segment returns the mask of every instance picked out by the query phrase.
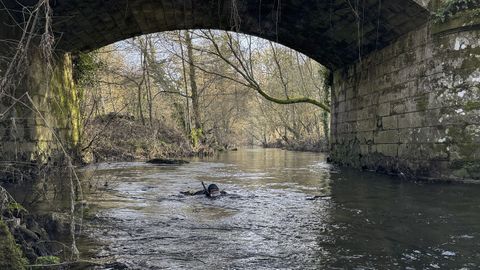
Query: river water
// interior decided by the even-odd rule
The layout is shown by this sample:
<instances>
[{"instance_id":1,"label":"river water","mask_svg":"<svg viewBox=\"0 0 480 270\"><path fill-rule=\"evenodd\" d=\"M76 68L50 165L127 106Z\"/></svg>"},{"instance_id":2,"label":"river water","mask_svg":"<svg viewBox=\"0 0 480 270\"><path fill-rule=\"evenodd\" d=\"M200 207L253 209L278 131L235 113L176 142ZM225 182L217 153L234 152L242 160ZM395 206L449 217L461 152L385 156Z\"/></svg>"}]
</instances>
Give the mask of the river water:
<instances>
[{"instance_id":1,"label":"river water","mask_svg":"<svg viewBox=\"0 0 480 270\"><path fill-rule=\"evenodd\" d=\"M193 160L188 164L180 166L158 166L141 163L123 163L101 164L83 169L82 176L92 184L87 196L89 203L80 248L84 255L93 259L111 260L123 263L133 269L479 269L480 262L480 186L459 184L431 184L407 182L386 176L338 168L326 163L323 154L284 151L277 149L241 149L235 152L222 153L214 158ZM213 201L203 196L184 196L179 192L202 189L201 182L215 183L229 194ZM314 196L323 196L311 201Z\"/></svg>"}]
</instances>

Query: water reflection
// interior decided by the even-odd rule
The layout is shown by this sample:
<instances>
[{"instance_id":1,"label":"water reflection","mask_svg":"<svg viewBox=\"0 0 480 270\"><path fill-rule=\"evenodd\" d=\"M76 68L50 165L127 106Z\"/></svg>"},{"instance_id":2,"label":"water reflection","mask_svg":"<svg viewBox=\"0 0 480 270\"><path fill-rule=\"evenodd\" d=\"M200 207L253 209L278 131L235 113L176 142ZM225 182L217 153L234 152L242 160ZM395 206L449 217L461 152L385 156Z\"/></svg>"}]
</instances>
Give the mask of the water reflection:
<instances>
[{"instance_id":1,"label":"water reflection","mask_svg":"<svg viewBox=\"0 0 480 270\"><path fill-rule=\"evenodd\" d=\"M407 268L416 269L455 268L476 269L480 264L479 250L480 210L479 186L431 184L427 185L402 182L388 177L348 170L340 170L325 163L322 154L292 152L275 149L245 149L237 152L229 152L208 160L194 160L189 164L179 167L162 167L137 163L102 164L96 171L89 167L83 172L84 177L98 183L109 182L108 188L96 189L89 195L91 203L89 211L91 215L83 242L82 250L96 258L108 258L125 263L133 269L203 269L207 268L258 269L384 269ZM182 196L179 191L202 189L199 181L214 182L230 194L217 200L209 200L202 196ZM306 199L316 195L330 195L313 201Z\"/></svg>"},{"instance_id":2,"label":"water reflection","mask_svg":"<svg viewBox=\"0 0 480 270\"><path fill-rule=\"evenodd\" d=\"M332 177L332 193L335 199L334 215L331 234L335 236L334 248L338 255L329 259L329 264L340 267L347 265L355 265L362 268L376 268L380 265L387 268L448 269L454 268L477 269L480 261L480 244L479 240L480 226L480 199L477 195L480 187L469 185L425 184L404 183L394 179L379 179L377 175L363 174L344 170L341 175Z\"/></svg>"}]
</instances>

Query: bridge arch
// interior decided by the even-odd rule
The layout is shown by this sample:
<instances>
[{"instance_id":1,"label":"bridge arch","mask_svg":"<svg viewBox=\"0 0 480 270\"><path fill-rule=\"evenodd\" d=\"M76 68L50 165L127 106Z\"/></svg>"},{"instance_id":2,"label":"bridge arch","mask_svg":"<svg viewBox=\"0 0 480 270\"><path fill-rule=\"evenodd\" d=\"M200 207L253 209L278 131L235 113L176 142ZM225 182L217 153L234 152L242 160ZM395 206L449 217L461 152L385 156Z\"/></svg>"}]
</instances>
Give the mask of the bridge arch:
<instances>
[{"instance_id":1,"label":"bridge arch","mask_svg":"<svg viewBox=\"0 0 480 270\"><path fill-rule=\"evenodd\" d=\"M231 30L268 39L287 46L303 53L332 69L340 68L357 60L360 55L366 55L373 51L384 47L400 36L424 24L428 16L428 11L414 1L376 0L361 1L343 0L310 0L306 1L290 0L252 0L248 1L222 0L160 0L58 0L52 2L54 21L53 28L59 38L58 48L67 51L92 50L128 38L149 33L185 29L210 29Z\"/></svg>"}]
</instances>

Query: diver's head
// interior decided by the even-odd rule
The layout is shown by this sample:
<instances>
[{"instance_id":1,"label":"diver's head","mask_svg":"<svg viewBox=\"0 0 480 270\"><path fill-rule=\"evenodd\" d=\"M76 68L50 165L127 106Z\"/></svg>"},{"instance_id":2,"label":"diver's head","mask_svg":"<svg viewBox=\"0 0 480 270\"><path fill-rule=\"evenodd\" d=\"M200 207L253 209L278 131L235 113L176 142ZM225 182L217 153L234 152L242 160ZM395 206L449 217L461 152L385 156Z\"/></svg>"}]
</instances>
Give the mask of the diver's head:
<instances>
[{"instance_id":1,"label":"diver's head","mask_svg":"<svg viewBox=\"0 0 480 270\"><path fill-rule=\"evenodd\" d=\"M213 184L210 184L207 189L210 197L216 197L220 195L221 194L219 189L217 185Z\"/></svg>"}]
</instances>

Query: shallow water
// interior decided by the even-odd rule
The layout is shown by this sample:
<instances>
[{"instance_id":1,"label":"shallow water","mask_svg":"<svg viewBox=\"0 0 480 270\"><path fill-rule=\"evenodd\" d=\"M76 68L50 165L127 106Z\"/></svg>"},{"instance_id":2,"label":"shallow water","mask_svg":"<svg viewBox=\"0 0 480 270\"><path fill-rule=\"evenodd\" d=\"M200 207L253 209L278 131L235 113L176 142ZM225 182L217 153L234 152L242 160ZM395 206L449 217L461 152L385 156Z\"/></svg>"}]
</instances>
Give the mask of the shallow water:
<instances>
[{"instance_id":1,"label":"shallow water","mask_svg":"<svg viewBox=\"0 0 480 270\"><path fill-rule=\"evenodd\" d=\"M217 157L204 160L197 159L183 166L158 166L141 163L124 163L102 164L84 169L82 175L93 183L88 198L88 217L80 246L84 256L121 262L133 269L435 269L479 269L480 262L480 185L422 184L401 181L385 176L332 167L325 162L325 156L321 154L285 151L276 149L242 149L237 152L222 153ZM183 196L180 191L202 189L201 182L215 183L229 194L218 199L211 200L203 196ZM327 196L314 200L307 200L318 195Z\"/></svg>"}]
</instances>

